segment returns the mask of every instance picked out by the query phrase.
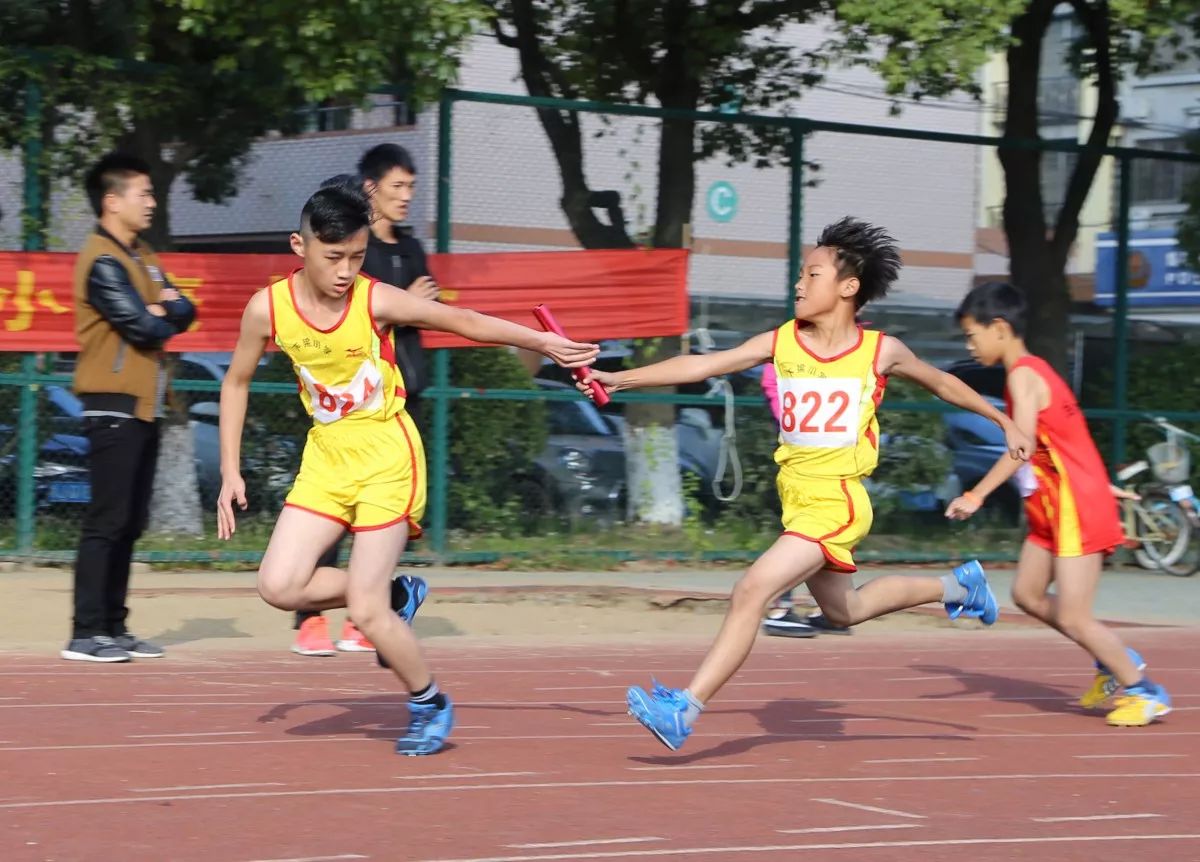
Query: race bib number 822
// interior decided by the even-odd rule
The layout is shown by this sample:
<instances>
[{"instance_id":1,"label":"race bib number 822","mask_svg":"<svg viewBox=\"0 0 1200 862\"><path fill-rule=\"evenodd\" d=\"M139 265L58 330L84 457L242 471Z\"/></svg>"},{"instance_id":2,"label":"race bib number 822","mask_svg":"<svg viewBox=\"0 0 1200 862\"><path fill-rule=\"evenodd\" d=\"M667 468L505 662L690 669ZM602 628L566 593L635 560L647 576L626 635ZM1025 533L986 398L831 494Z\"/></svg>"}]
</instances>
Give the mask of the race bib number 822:
<instances>
[{"instance_id":1,"label":"race bib number 822","mask_svg":"<svg viewBox=\"0 0 1200 862\"><path fill-rule=\"evenodd\" d=\"M851 447L858 443L863 381L852 378L793 378L779 377L781 417L780 422L782 440L789 445L820 448L834 448Z\"/></svg>"}]
</instances>

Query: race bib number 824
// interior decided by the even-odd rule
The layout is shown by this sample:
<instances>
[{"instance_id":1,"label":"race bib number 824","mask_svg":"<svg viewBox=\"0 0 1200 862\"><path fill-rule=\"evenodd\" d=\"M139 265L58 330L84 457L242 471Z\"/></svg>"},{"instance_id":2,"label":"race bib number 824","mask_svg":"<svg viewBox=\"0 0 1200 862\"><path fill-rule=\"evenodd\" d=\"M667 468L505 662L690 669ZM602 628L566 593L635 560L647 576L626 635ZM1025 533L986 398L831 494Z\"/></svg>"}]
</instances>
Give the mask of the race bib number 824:
<instances>
[{"instance_id":1,"label":"race bib number 824","mask_svg":"<svg viewBox=\"0 0 1200 862\"><path fill-rule=\"evenodd\" d=\"M365 359L350 383L340 386L323 384L316 380L306 368L300 367L301 380L309 395L315 420L324 424L332 423L355 411L374 411L382 402L382 376L374 364Z\"/></svg>"}]
</instances>

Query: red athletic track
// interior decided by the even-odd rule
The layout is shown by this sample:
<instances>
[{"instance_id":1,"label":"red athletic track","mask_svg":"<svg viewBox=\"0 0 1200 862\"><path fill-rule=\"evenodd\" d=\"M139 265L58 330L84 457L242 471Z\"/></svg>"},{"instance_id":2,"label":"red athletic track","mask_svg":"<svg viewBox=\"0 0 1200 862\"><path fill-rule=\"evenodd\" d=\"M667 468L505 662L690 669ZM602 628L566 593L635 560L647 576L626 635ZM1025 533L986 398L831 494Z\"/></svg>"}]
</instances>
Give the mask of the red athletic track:
<instances>
[{"instance_id":1,"label":"red athletic track","mask_svg":"<svg viewBox=\"0 0 1200 862\"><path fill-rule=\"evenodd\" d=\"M1121 633L1148 656L1153 674L1175 695L1177 711L1150 729L1116 729L1071 704L1091 675L1082 653L1054 635L1024 631L951 631L761 641L749 664L712 706L683 752L671 754L623 713L624 686L657 676L669 684L683 685L702 654L701 643L634 643L593 647L429 646L440 681L459 703L454 747L432 758L398 758L390 747L407 715L390 677L364 655L312 660L263 652L210 654L176 647L167 659L114 666L81 665L35 655L0 658L0 860L247 862L254 860L464 860L637 859L1006 860L1200 860L1200 630L1127 628Z\"/></svg>"}]
</instances>

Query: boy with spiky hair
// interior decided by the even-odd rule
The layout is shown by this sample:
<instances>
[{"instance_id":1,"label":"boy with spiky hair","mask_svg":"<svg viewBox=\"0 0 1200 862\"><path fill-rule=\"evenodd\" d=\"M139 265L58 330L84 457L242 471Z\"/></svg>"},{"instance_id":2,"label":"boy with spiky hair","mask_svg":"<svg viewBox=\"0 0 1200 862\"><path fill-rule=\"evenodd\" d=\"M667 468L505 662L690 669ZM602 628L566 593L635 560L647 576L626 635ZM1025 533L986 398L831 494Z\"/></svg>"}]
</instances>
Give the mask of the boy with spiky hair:
<instances>
[{"instance_id":1,"label":"boy with spiky hair","mask_svg":"<svg viewBox=\"0 0 1200 862\"><path fill-rule=\"evenodd\" d=\"M891 374L911 380L945 401L991 419L1003 428L1013 458L1024 458L1032 445L1010 420L962 382L921 361L898 339L859 326L855 315L866 303L884 297L902 267L896 243L883 229L847 216L824 230L805 262L796 286L795 318L728 351L672 358L656 364L614 373L589 372L609 391L695 382L772 361L777 375L781 406L777 483L783 508L783 533L738 582L717 638L686 689L630 687L627 694L628 711L672 751L682 746L704 706L737 671L749 654L766 607L778 595L805 582L825 617L832 625L850 626L894 611L936 601L944 602L951 619L965 613L991 625L997 617L997 606L980 564L971 561L943 577L885 576L856 589L849 575L857 570L851 551L867 536L872 520L871 505L862 481L878 463L879 431L876 412Z\"/></svg>"}]
</instances>

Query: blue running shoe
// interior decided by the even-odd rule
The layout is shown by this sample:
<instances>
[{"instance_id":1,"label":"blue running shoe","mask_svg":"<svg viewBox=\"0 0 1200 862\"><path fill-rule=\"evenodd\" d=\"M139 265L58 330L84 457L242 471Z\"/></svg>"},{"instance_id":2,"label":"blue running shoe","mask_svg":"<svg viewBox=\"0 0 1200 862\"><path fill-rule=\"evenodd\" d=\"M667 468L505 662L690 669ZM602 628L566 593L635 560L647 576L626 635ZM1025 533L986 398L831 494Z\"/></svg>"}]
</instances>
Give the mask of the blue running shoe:
<instances>
[{"instance_id":1,"label":"blue running shoe","mask_svg":"<svg viewBox=\"0 0 1200 862\"><path fill-rule=\"evenodd\" d=\"M998 604L991 590L981 564L977 561L972 560L954 569L953 573L958 583L967 590L967 598L962 604L948 603L945 606L950 619L955 619L963 614L980 619L984 624L989 626L995 623L998 617Z\"/></svg>"},{"instance_id":2,"label":"blue running shoe","mask_svg":"<svg viewBox=\"0 0 1200 862\"><path fill-rule=\"evenodd\" d=\"M628 712L661 741L670 750L677 751L691 733L691 727L686 724L684 716L688 706L687 698L681 690L669 689L654 681L652 691L648 693L639 686L630 687L627 691Z\"/></svg>"},{"instance_id":3,"label":"blue running shoe","mask_svg":"<svg viewBox=\"0 0 1200 862\"><path fill-rule=\"evenodd\" d=\"M411 623L417 612L427 597L428 585L424 579L416 576L403 575L393 578L391 586L391 607L406 623ZM390 668L390 664L376 651L377 664L383 668Z\"/></svg>"},{"instance_id":4,"label":"blue running shoe","mask_svg":"<svg viewBox=\"0 0 1200 862\"><path fill-rule=\"evenodd\" d=\"M446 697L446 705L440 709L434 704L409 704L410 720L406 734L396 741L395 749L396 753L411 756L416 756L432 754L442 749L454 723L453 704Z\"/></svg>"}]
</instances>

